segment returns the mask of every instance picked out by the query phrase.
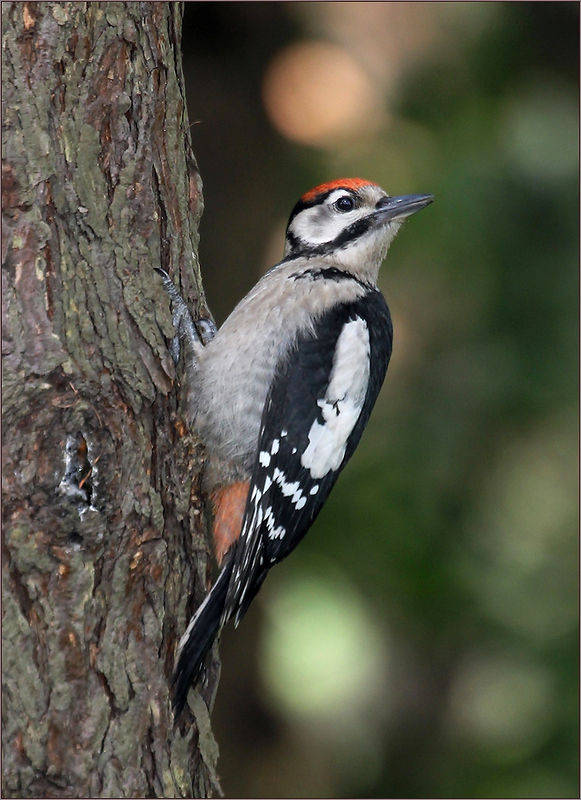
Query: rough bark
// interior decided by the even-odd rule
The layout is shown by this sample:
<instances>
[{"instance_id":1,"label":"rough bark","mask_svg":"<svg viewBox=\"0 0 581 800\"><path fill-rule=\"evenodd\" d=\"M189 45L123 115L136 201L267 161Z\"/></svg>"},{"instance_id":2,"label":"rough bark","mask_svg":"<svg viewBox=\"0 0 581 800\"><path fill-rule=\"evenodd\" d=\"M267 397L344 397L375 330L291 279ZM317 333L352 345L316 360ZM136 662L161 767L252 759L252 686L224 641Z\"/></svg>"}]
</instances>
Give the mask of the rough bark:
<instances>
[{"instance_id":1,"label":"rough bark","mask_svg":"<svg viewBox=\"0 0 581 800\"><path fill-rule=\"evenodd\" d=\"M181 10L177 3L3 3L3 225L2 278L3 327L3 797L202 797L219 790L214 772L216 753L208 718L219 670L216 659L194 714L174 731L167 690L177 638L183 632L193 597L198 602L207 586L209 562L199 475L204 453L186 428L174 367L165 344L173 332L168 301L154 267L161 264L174 278L194 310L203 305L196 252L198 220L202 210L201 183L191 149L180 56Z\"/></svg>"}]
</instances>

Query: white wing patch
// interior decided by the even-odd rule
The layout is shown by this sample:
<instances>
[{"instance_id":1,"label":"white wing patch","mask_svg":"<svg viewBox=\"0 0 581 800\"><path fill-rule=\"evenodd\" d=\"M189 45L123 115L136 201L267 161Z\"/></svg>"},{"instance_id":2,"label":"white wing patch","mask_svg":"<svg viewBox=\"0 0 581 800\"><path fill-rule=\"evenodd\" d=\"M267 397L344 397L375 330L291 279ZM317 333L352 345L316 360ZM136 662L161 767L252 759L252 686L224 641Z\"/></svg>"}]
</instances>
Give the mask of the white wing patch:
<instances>
[{"instance_id":1,"label":"white wing patch","mask_svg":"<svg viewBox=\"0 0 581 800\"><path fill-rule=\"evenodd\" d=\"M329 471L338 469L345 454L348 439L358 419L364 404L369 380L370 345L368 328L364 319L359 317L345 324L337 341L329 384L324 398L318 401L324 422L314 421L308 434L309 444L301 458L301 465L310 471L312 478L317 479L323 478Z\"/></svg>"}]
</instances>

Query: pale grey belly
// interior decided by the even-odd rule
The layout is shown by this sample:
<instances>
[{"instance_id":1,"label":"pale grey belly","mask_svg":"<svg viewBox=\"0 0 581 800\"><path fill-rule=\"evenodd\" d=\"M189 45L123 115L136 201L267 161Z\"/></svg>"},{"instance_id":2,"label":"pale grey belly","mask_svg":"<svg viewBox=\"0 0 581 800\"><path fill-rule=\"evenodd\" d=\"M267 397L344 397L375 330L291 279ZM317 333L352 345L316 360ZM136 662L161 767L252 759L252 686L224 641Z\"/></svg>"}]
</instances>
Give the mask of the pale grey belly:
<instances>
[{"instance_id":1,"label":"pale grey belly","mask_svg":"<svg viewBox=\"0 0 581 800\"><path fill-rule=\"evenodd\" d=\"M266 397L280 356L273 344L264 343L254 352L252 358L245 358L234 350L216 347L200 365L199 382L191 403L194 425L206 446L217 453L223 459L236 462L247 470L251 470L256 453L261 419Z\"/></svg>"}]
</instances>

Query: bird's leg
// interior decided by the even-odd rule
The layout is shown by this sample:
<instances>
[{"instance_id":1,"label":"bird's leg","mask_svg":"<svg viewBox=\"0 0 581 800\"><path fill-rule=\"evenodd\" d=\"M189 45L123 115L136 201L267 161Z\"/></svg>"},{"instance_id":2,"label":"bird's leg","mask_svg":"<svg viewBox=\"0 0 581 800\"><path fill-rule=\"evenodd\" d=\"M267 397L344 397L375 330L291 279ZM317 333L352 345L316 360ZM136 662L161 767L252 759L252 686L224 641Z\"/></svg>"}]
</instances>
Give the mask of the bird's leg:
<instances>
[{"instance_id":1,"label":"bird's leg","mask_svg":"<svg viewBox=\"0 0 581 800\"><path fill-rule=\"evenodd\" d=\"M202 318L194 322L188 307L166 271L160 268L155 268L161 277L165 288L171 300L172 320L177 333L168 346L175 364L178 362L180 353L180 340L185 339L190 345L195 357L205 345L213 339L217 331L215 323L211 320Z\"/></svg>"}]
</instances>

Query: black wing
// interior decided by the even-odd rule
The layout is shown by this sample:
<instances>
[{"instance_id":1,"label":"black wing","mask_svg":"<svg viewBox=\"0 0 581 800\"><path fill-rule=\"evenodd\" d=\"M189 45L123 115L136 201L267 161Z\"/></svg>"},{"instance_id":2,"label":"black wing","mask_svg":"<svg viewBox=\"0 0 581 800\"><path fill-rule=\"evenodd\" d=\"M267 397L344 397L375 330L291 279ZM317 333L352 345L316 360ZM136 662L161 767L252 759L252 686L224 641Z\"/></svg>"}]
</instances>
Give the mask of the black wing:
<instances>
[{"instance_id":1,"label":"black wing","mask_svg":"<svg viewBox=\"0 0 581 800\"><path fill-rule=\"evenodd\" d=\"M359 442L386 374L392 346L392 327L388 307L379 291L370 291L360 300L337 307L321 317L312 332L303 333L278 368L263 411L257 456L254 466L241 534L236 553L222 620L223 624L235 613L237 624L258 591L270 567L287 556L306 533L324 504L340 472Z\"/></svg>"}]
</instances>

